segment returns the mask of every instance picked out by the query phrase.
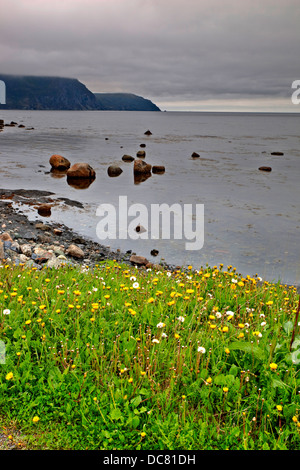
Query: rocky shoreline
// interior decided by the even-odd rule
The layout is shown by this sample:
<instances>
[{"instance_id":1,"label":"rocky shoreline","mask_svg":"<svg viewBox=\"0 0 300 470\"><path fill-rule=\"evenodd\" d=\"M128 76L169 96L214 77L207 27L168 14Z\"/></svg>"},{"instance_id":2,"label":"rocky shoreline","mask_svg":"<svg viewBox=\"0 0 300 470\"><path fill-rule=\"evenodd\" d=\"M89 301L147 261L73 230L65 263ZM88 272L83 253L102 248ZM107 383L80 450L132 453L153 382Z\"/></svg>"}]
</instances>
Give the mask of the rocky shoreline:
<instances>
[{"instance_id":1,"label":"rocky shoreline","mask_svg":"<svg viewBox=\"0 0 300 470\"><path fill-rule=\"evenodd\" d=\"M83 237L64 225L56 223L47 223L47 218L43 217L35 221L30 221L25 214L15 209L14 203L27 204L36 207L53 203L55 194L47 191L29 190L16 190L0 189L0 261L17 265L21 264L38 269L45 267L56 268L64 264L93 267L97 264L106 260L114 260L143 268L148 268L154 265L144 257L137 255L130 250L123 254L120 250L113 251L108 247ZM59 198L60 203L72 206L83 207L81 203L64 198ZM160 263L154 266L159 269L166 268L173 270L175 268L166 264Z\"/></svg>"}]
</instances>

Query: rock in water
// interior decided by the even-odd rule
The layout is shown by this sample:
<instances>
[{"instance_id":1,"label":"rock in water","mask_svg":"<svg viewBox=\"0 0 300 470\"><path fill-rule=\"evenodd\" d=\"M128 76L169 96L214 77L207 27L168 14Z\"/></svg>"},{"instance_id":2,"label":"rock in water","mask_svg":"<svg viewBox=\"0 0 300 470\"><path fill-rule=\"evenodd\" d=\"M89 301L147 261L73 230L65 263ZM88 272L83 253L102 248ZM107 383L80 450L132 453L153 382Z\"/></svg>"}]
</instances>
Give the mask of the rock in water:
<instances>
[{"instance_id":1,"label":"rock in water","mask_svg":"<svg viewBox=\"0 0 300 470\"><path fill-rule=\"evenodd\" d=\"M134 161L134 174L137 175L146 175L151 173L152 166L144 161L140 159L138 159Z\"/></svg>"},{"instance_id":2,"label":"rock in water","mask_svg":"<svg viewBox=\"0 0 300 470\"><path fill-rule=\"evenodd\" d=\"M259 167L260 172L261 171L270 172L272 171L272 168L271 167L263 166L261 167Z\"/></svg>"},{"instance_id":3,"label":"rock in water","mask_svg":"<svg viewBox=\"0 0 300 470\"><path fill-rule=\"evenodd\" d=\"M110 167L109 165L107 172L110 177L115 177L120 175L123 171L118 165L111 165Z\"/></svg>"},{"instance_id":4,"label":"rock in water","mask_svg":"<svg viewBox=\"0 0 300 470\"><path fill-rule=\"evenodd\" d=\"M49 204L41 204L40 206L39 204L37 211L38 209L38 214L42 216L47 217L51 216L51 205Z\"/></svg>"},{"instance_id":5,"label":"rock in water","mask_svg":"<svg viewBox=\"0 0 300 470\"><path fill-rule=\"evenodd\" d=\"M165 172L165 167L163 166L158 165L154 165L152 168L152 173L160 174Z\"/></svg>"},{"instance_id":6,"label":"rock in water","mask_svg":"<svg viewBox=\"0 0 300 470\"><path fill-rule=\"evenodd\" d=\"M134 157L133 157L129 155L123 155L122 160L127 162L131 162L134 161Z\"/></svg>"},{"instance_id":7,"label":"rock in water","mask_svg":"<svg viewBox=\"0 0 300 470\"><path fill-rule=\"evenodd\" d=\"M53 170L65 170L69 169L71 165L68 159L60 155L55 154L51 156L49 162Z\"/></svg>"},{"instance_id":8,"label":"rock in water","mask_svg":"<svg viewBox=\"0 0 300 470\"><path fill-rule=\"evenodd\" d=\"M84 163L80 162L81 163L76 163L70 167L67 171L67 178L70 179L86 179L91 180L95 179L96 175L95 171L88 163Z\"/></svg>"}]
</instances>

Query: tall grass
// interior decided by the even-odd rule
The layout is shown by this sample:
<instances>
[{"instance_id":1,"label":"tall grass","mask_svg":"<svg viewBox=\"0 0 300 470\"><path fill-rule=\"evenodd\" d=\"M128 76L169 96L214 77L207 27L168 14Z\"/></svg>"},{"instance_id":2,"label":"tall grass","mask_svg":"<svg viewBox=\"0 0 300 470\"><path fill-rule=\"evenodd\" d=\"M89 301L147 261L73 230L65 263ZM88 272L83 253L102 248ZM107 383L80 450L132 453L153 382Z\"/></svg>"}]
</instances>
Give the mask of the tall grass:
<instances>
[{"instance_id":1,"label":"tall grass","mask_svg":"<svg viewBox=\"0 0 300 470\"><path fill-rule=\"evenodd\" d=\"M0 414L3 425L14 423L22 433L29 448L70 449L187 449L275 449L288 450L300 448L299 389L300 338L296 318L298 299L297 288L259 281L256 277L242 276L231 266L206 267L199 271L191 269L170 272L163 270L141 270L114 262L102 263L93 269L65 267L37 271L29 268L4 265L0 271L0 340L4 342L6 351L5 363L0 365Z\"/></svg>"}]
</instances>

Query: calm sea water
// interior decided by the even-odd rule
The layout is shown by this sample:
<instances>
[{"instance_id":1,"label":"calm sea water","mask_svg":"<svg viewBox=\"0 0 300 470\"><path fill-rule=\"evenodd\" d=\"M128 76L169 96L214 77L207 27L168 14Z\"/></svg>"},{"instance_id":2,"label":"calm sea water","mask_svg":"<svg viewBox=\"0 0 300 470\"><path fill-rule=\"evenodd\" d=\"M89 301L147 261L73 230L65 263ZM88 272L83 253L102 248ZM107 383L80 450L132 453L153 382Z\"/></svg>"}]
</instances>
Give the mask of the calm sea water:
<instances>
[{"instance_id":1,"label":"calm sea water","mask_svg":"<svg viewBox=\"0 0 300 470\"><path fill-rule=\"evenodd\" d=\"M62 222L84 235L97 241L96 227L100 219L96 215L97 206L104 203L113 204L118 214L119 196L127 196L128 205L141 202L148 208L155 203L204 205L204 247L199 251L186 251L184 238L167 240L150 238L143 240L107 240L102 243L114 249L131 250L156 262L163 258L168 264L191 265L196 268L222 263L234 265L240 273L252 275L256 273L265 279L300 285L300 184L300 114L284 114L147 112L2 111L1 116L7 123L12 120L35 129L6 128L0 135L0 187L12 189L36 189L53 191L57 197L65 197L82 202L85 208L66 207L60 204L53 208L50 220ZM96 171L96 179L87 189L80 189L70 186L65 177L58 178L49 173L49 159L52 154L64 155L73 163L88 162ZM154 175L140 184L134 184L132 163L125 163L121 159L124 154L135 156L142 143L146 144L146 161L153 165L164 165L167 171L161 175ZM121 165L123 173L114 179L108 176L107 169L113 162ZM262 165L272 167L272 172L267 173L257 170ZM152 257L149 252L154 248L160 251L158 257ZM24 207L30 218L35 219L36 213ZM202 155L198 160L190 158L193 151ZM284 156L272 156L273 151L282 151ZM152 133L151 137L143 135L148 128Z\"/></svg>"}]
</instances>

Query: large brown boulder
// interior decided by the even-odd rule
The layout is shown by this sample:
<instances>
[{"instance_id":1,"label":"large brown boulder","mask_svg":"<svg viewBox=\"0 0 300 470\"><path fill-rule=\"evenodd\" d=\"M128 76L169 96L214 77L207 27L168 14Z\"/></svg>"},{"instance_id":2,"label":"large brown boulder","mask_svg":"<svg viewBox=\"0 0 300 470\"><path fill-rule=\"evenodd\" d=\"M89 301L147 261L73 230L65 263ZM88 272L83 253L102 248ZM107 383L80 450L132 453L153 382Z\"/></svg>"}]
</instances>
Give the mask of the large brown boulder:
<instances>
[{"instance_id":1,"label":"large brown boulder","mask_svg":"<svg viewBox=\"0 0 300 470\"><path fill-rule=\"evenodd\" d=\"M67 178L70 179L87 179L91 180L95 179L96 174L94 169L87 163L85 163L79 162L81 163L76 163L71 166L67 171Z\"/></svg>"},{"instance_id":2,"label":"large brown boulder","mask_svg":"<svg viewBox=\"0 0 300 470\"><path fill-rule=\"evenodd\" d=\"M51 156L49 162L53 170L65 170L69 169L71 165L68 159L60 155L55 154Z\"/></svg>"},{"instance_id":3,"label":"large brown boulder","mask_svg":"<svg viewBox=\"0 0 300 470\"><path fill-rule=\"evenodd\" d=\"M151 174L151 172L152 166L144 161L140 159L136 159L134 162L134 174L137 175L144 175Z\"/></svg>"}]
</instances>

